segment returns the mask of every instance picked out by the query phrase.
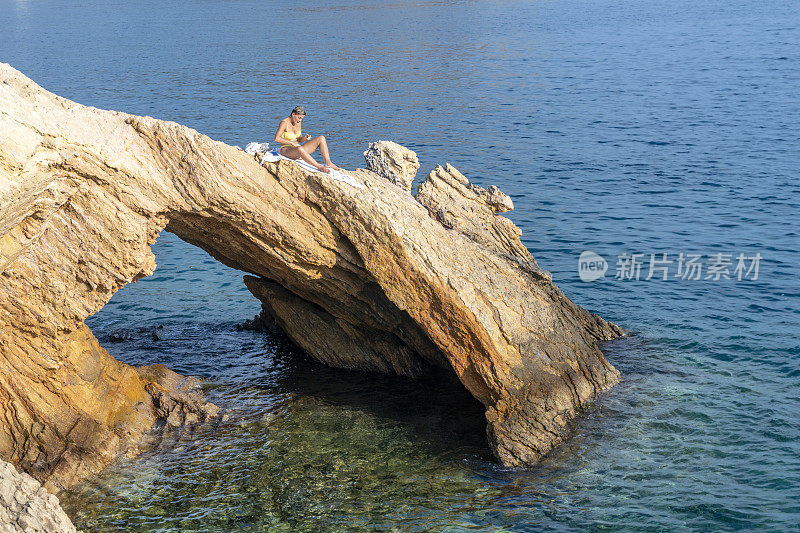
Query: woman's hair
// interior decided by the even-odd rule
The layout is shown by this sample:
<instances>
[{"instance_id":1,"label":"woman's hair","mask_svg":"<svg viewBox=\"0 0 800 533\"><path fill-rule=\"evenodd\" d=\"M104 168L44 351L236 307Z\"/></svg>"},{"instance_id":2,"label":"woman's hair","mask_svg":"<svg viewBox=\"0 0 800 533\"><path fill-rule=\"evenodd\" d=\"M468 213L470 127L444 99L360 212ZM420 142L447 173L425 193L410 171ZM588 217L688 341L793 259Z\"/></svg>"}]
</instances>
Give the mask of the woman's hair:
<instances>
[{"instance_id":1,"label":"woman's hair","mask_svg":"<svg viewBox=\"0 0 800 533\"><path fill-rule=\"evenodd\" d=\"M302 115L306 115L306 112L303 106L295 106L292 111L291 114Z\"/></svg>"}]
</instances>

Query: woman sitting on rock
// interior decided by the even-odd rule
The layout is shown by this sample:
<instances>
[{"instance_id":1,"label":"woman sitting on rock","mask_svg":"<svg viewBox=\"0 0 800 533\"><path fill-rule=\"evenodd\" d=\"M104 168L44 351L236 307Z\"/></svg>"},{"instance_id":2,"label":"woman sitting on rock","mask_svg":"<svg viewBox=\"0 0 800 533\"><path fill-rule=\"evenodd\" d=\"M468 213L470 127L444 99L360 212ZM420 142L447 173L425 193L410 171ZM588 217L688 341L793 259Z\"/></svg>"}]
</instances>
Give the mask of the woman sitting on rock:
<instances>
[{"instance_id":1,"label":"woman sitting on rock","mask_svg":"<svg viewBox=\"0 0 800 533\"><path fill-rule=\"evenodd\" d=\"M306 114L304 107L296 106L288 117L281 121L275 136L275 141L281 145L280 154L290 159L301 159L321 171L328 173L332 170L343 170L331 161L326 140L322 135L312 138L301 133L301 123ZM310 155L318 149L326 165L321 165Z\"/></svg>"}]
</instances>

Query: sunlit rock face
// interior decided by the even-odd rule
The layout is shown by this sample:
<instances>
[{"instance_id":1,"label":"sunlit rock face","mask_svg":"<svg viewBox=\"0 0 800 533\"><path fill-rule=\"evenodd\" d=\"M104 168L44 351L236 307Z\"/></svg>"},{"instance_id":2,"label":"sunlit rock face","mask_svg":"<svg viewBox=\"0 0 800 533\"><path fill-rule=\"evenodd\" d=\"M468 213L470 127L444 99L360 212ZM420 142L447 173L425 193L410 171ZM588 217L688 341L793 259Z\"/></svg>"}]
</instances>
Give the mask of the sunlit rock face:
<instances>
[{"instance_id":1,"label":"sunlit rock face","mask_svg":"<svg viewBox=\"0 0 800 533\"><path fill-rule=\"evenodd\" d=\"M416 153L409 149L392 141L378 141L369 144L368 148L364 153L367 169L385 178L410 193L413 181L420 166Z\"/></svg>"},{"instance_id":2,"label":"sunlit rock face","mask_svg":"<svg viewBox=\"0 0 800 533\"><path fill-rule=\"evenodd\" d=\"M520 241L522 231L508 219L496 214L513 210L513 204L510 198L495 186L490 186L488 190L474 185L459 171L448 163L445 167L437 166L428 176L418 189L416 199L427 208L431 215L446 227L456 230L482 246L501 255L508 255L535 266L535 261L529 251Z\"/></svg>"},{"instance_id":3,"label":"sunlit rock face","mask_svg":"<svg viewBox=\"0 0 800 533\"><path fill-rule=\"evenodd\" d=\"M364 169L349 172L358 187L306 170L287 160L262 165L252 156L175 123L81 106L46 91L4 63L0 68L0 356L4 371L0 377L0 455L53 487L64 487L107 465L119 453L135 453L140 434L160 419L176 425L214 418L216 409L205 403L192 386L164 368L135 369L111 358L83 323L121 287L153 272L155 264L150 248L159 232L165 229L198 246L223 263L246 273L245 283L263 303L263 312L313 357L332 366L414 376L449 371L485 406L489 441L501 462L508 465L532 464L565 437L569 420L593 397L619 380L617 371L608 364L594 343L621 335L620 329L569 301L521 245L517 227L497 213L512 207L500 190L475 188L453 168L437 169L420 188L417 199L383 177Z\"/></svg>"},{"instance_id":4,"label":"sunlit rock face","mask_svg":"<svg viewBox=\"0 0 800 533\"><path fill-rule=\"evenodd\" d=\"M23 472L18 472L10 463L0 460L0 530L4 533L76 533L76 528L61 507L58 499L55 495L51 494L36 480Z\"/></svg>"}]
</instances>

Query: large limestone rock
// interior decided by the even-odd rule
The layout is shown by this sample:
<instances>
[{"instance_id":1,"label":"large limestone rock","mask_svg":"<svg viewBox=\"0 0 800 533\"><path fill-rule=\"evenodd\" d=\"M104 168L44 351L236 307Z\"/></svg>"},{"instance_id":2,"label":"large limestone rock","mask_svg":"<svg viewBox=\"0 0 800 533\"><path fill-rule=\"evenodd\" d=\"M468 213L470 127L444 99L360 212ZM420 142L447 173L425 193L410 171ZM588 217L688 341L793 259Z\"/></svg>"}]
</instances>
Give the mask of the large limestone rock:
<instances>
[{"instance_id":1,"label":"large limestone rock","mask_svg":"<svg viewBox=\"0 0 800 533\"><path fill-rule=\"evenodd\" d=\"M76 528L61 507L58 499L55 495L51 494L36 480L23 472L18 472L10 463L0 460L0 533L76 533Z\"/></svg>"},{"instance_id":2,"label":"large limestone rock","mask_svg":"<svg viewBox=\"0 0 800 533\"><path fill-rule=\"evenodd\" d=\"M409 149L392 141L378 141L369 144L368 148L364 153L367 169L381 176L410 193L413 181L420 166L416 153Z\"/></svg>"},{"instance_id":3,"label":"large limestone rock","mask_svg":"<svg viewBox=\"0 0 800 533\"><path fill-rule=\"evenodd\" d=\"M453 373L486 408L487 436L498 458L506 465L531 465L567 436L568 423L592 397L616 383L619 375L596 347L596 341L618 337L620 329L572 303L536 264L512 232L492 240L463 220L444 224L405 191L367 169L351 172L360 189L284 160L260 166L252 156L175 123L84 107L47 92L6 64L0 67L0 364L11 370L0 375L0 456L51 483L66 484L103 466L159 417L183 424L206 416L164 368L135 370L114 360L97 342L82 321L99 310L121 286L151 273L155 267L150 247L158 233L165 229L202 248L223 263L246 273L246 285L263 303L263 315L276 322L313 357L333 366L418 376L432 371ZM504 204L502 199L486 205L494 218Z\"/></svg>"}]
</instances>

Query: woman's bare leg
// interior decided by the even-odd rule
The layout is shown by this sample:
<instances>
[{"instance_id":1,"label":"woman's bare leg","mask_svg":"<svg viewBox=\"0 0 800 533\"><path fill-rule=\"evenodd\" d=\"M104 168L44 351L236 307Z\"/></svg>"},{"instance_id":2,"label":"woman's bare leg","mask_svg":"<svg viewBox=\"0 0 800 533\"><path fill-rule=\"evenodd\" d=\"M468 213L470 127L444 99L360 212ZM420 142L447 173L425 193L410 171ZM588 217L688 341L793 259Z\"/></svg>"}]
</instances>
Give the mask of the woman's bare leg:
<instances>
[{"instance_id":1,"label":"woman's bare leg","mask_svg":"<svg viewBox=\"0 0 800 533\"><path fill-rule=\"evenodd\" d=\"M335 165L331 160L325 136L321 135L308 141L302 145L306 150L309 155L319 148L321 154L325 163L325 166L337 170L341 170L341 168Z\"/></svg>"},{"instance_id":2,"label":"woman's bare leg","mask_svg":"<svg viewBox=\"0 0 800 533\"><path fill-rule=\"evenodd\" d=\"M299 147L288 147L284 146L281 150L281 154L292 159L301 159L315 168L321 171L328 173L327 167L319 164L318 162L309 155L311 153L303 146Z\"/></svg>"}]
</instances>

